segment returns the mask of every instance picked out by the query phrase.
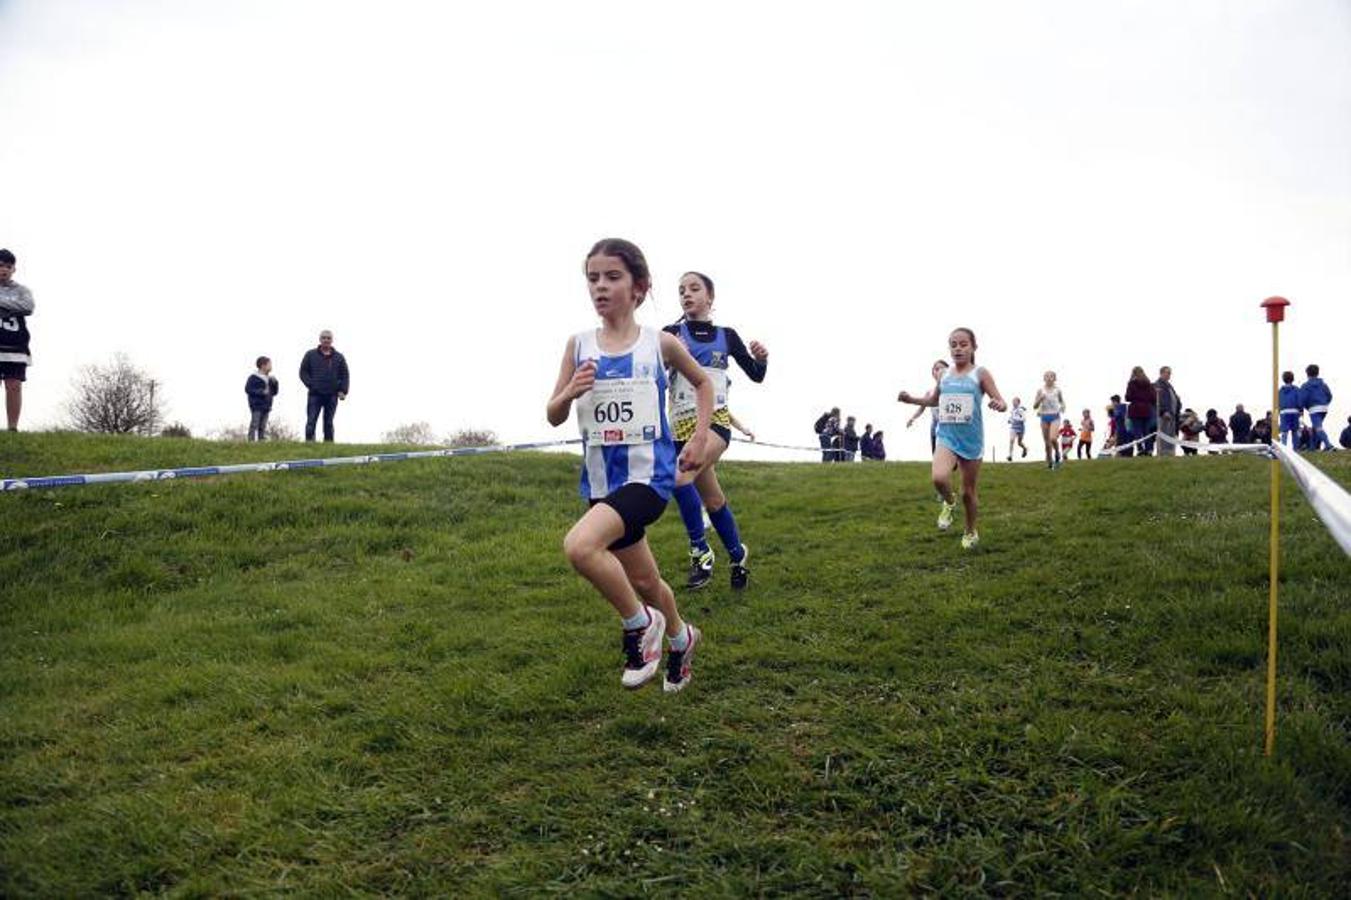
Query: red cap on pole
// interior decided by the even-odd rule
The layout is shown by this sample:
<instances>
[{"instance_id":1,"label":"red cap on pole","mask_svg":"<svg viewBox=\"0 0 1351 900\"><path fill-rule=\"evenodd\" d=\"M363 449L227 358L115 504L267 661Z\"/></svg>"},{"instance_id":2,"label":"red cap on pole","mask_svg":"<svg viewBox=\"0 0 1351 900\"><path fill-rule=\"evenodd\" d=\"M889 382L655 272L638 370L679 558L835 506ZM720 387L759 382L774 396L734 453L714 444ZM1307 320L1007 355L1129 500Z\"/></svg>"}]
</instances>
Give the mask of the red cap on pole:
<instances>
[{"instance_id":1,"label":"red cap on pole","mask_svg":"<svg viewBox=\"0 0 1351 900\"><path fill-rule=\"evenodd\" d=\"M1270 323L1276 323L1284 320L1284 308L1290 305L1290 301L1280 296L1272 296L1263 301L1260 305L1266 310L1266 321Z\"/></svg>"}]
</instances>

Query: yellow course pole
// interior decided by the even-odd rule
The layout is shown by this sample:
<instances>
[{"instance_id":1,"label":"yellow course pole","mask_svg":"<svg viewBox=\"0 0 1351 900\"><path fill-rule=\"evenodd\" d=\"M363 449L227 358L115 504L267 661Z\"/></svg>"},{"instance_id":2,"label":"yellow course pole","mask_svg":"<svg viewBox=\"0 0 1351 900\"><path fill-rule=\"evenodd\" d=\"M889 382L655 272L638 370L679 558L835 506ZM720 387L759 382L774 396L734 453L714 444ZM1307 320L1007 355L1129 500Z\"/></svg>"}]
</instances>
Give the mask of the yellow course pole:
<instances>
[{"instance_id":1,"label":"yellow course pole","mask_svg":"<svg viewBox=\"0 0 1351 900\"><path fill-rule=\"evenodd\" d=\"M1270 461L1270 487L1271 499L1269 553L1269 612L1264 755L1270 757L1274 754L1275 736L1277 649L1277 620L1279 577L1279 518L1280 462L1274 455ZM1280 297L1270 297L1261 304L1267 310L1267 321L1272 324L1272 395L1271 414L1275 420L1274 424L1279 425L1279 324L1284 318L1284 308L1290 302ZM1278 426L1273 435L1274 440L1281 440Z\"/></svg>"}]
</instances>

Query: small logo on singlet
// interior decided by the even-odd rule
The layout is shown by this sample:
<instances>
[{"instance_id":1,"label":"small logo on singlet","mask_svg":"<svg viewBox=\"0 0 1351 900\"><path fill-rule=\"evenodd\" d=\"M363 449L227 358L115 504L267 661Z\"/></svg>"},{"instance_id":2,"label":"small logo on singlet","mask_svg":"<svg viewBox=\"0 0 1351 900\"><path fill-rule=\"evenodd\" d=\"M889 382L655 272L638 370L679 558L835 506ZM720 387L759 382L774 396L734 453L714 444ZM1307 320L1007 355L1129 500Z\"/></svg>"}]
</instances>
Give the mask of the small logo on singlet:
<instances>
[{"instance_id":1,"label":"small logo on singlet","mask_svg":"<svg viewBox=\"0 0 1351 900\"><path fill-rule=\"evenodd\" d=\"M614 441L622 441L624 437L624 433L622 429L607 429L603 431L603 440L607 442Z\"/></svg>"}]
</instances>

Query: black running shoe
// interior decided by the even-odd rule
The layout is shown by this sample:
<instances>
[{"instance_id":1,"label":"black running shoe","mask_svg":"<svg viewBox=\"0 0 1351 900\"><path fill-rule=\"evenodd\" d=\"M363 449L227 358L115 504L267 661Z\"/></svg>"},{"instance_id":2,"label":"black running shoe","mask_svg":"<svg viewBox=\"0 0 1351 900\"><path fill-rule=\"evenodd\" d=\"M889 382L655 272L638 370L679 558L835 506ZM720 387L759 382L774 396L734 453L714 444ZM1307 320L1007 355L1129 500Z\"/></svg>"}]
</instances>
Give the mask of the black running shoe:
<instances>
[{"instance_id":1,"label":"black running shoe","mask_svg":"<svg viewBox=\"0 0 1351 900\"><path fill-rule=\"evenodd\" d=\"M711 548L704 551L692 549L690 553L690 567L686 587L692 590L699 589L707 585L712 580L715 557Z\"/></svg>"},{"instance_id":2,"label":"black running shoe","mask_svg":"<svg viewBox=\"0 0 1351 900\"><path fill-rule=\"evenodd\" d=\"M743 543L741 548L743 552L743 558L738 562L734 561L730 563L730 585L733 590L742 590L746 588L748 582L749 574L747 563L749 555L747 546Z\"/></svg>"},{"instance_id":3,"label":"black running shoe","mask_svg":"<svg viewBox=\"0 0 1351 900\"><path fill-rule=\"evenodd\" d=\"M684 651L668 650L667 659L667 671L664 681L664 692L670 693L679 692L688 684L692 677L692 664L696 649L702 637L699 629L692 625L687 625L689 636L689 643Z\"/></svg>"}]
</instances>

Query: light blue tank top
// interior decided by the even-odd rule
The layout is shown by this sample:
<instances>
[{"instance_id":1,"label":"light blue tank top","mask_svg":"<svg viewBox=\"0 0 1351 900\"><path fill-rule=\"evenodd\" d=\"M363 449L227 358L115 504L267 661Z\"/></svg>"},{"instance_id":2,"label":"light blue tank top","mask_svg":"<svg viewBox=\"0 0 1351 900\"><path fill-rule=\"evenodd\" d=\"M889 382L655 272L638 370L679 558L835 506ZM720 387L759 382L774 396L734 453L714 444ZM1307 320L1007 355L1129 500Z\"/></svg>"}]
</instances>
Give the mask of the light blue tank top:
<instances>
[{"instance_id":1,"label":"light blue tank top","mask_svg":"<svg viewBox=\"0 0 1351 900\"><path fill-rule=\"evenodd\" d=\"M959 457L965 459L981 459L984 446L983 435L982 402L984 392L980 385L981 367L976 367L963 374L957 374L950 369L939 382L939 396L937 442L946 447ZM949 411L969 407L969 419L965 421L943 421L946 411L949 416L954 415Z\"/></svg>"}]
</instances>

